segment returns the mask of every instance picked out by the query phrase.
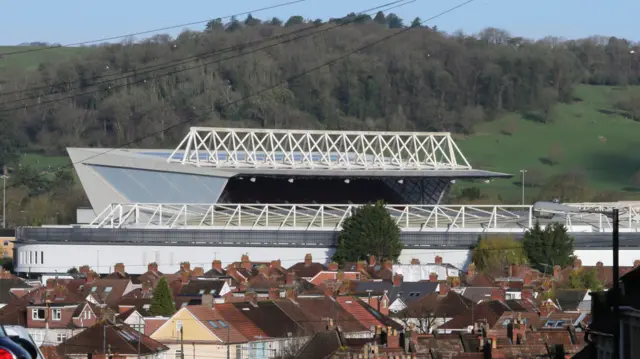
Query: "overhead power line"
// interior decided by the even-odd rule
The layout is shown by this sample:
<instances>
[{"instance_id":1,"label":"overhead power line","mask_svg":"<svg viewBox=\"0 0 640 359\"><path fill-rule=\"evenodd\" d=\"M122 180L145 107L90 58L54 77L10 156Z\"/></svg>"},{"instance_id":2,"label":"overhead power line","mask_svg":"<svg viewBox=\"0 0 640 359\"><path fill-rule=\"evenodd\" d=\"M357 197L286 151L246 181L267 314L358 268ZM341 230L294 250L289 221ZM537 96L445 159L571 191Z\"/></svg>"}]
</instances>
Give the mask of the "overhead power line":
<instances>
[{"instance_id":1,"label":"overhead power line","mask_svg":"<svg viewBox=\"0 0 640 359\"><path fill-rule=\"evenodd\" d=\"M143 67L133 70L118 74L111 74L95 76L82 81L102 79L116 76L120 76L107 80L93 83L45 94L37 94L3 102L2 105L53 95L60 93L67 93L74 90L88 88L111 82L138 76L146 74L155 71L170 68L209 57L219 55L257 45L284 38L318 28L321 25L312 25L307 27L284 33L264 39L238 44L228 47L212 51L208 51L182 58L170 61ZM359 20L367 13L376 10L382 10L386 11L415 2L416 0L398 0L361 11L358 17L349 21L340 22L338 25L323 29L307 36L314 35L318 33L328 31L334 28L350 24ZM36 91L50 89L50 86L39 86L10 92L0 93L0 97L16 94L26 93ZM284 42L283 43L294 41L305 36L301 36ZM248 52L244 54L249 54L252 52ZM73 82L79 83L79 80ZM164 76L172 74L169 73Z\"/></svg>"},{"instance_id":2,"label":"overhead power line","mask_svg":"<svg viewBox=\"0 0 640 359\"><path fill-rule=\"evenodd\" d=\"M359 21L368 12L381 9L388 10L409 4L417 0L398 0L369 9L365 10L357 17L349 21L341 22L336 25L324 28L320 30L267 45L250 51L244 52L213 61L175 70L161 74L118 85L110 86L106 89L101 89L74 94L50 100L40 101L36 103L18 106L7 109L0 110L0 112L8 112L57 102L74 98L79 96L90 95L113 90L118 88L147 83L149 81L206 66L223 62L229 60L261 51L304 38L312 36L338 28ZM248 46L269 42L279 38L286 37L297 32L304 32L316 28L316 26L310 26L310 27L285 34L281 34L276 37L233 46L228 48L208 53L193 56L189 59L183 60L180 62L164 66L165 64L156 65L162 67L140 72L136 71L132 71L133 74L84 86L83 87L93 87L114 81L132 78L159 70L174 68L179 65L188 63L206 57L223 54L244 48ZM1 105L4 105L30 99L40 98L42 95L34 95L26 98L3 102ZM387 6L397 4L391 7Z\"/></svg>"},{"instance_id":3,"label":"overhead power line","mask_svg":"<svg viewBox=\"0 0 640 359\"><path fill-rule=\"evenodd\" d=\"M325 67L336 63L356 53L373 47L388 40L410 31L417 27L408 27L381 38L333 59L320 65L314 67L250 94L240 99L225 104L223 108L235 105L274 89ZM24 180L26 181L36 179L59 171L74 165L131 145L188 123L199 120L215 112L215 107L213 109L196 116L166 127L161 130L150 133L139 137L122 145L109 149L75 162L48 171L44 171L37 175ZM445 15L476 1L477 0L468 0L439 13L420 22L421 25ZM21 183L14 183L6 188L15 187Z\"/></svg>"},{"instance_id":4,"label":"overhead power line","mask_svg":"<svg viewBox=\"0 0 640 359\"><path fill-rule=\"evenodd\" d=\"M76 47L96 43L100 43L125 38L148 34L180 28L183 28L195 25L204 24L216 19L228 19L236 17L278 8L304 2L308 0L296 0L287 2L243 12L237 14L197 21L148 30L109 37L86 41L61 45L50 46L46 47L9 52L0 54L3 56L10 56L19 54L43 51L64 47Z\"/></svg>"}]
</instances>

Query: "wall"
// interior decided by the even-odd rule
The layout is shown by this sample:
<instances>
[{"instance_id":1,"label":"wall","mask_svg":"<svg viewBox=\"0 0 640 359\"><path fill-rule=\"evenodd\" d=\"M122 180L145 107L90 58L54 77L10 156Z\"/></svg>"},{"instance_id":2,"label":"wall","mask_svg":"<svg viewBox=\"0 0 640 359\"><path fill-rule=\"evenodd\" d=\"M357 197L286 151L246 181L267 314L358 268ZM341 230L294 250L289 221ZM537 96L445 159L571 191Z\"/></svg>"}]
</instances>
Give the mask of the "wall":
<instances>
[{"instance_id":1,"label":"wall","mask_svg":"<svg viewBox=\"0 0 640 359\"><path fill-rule=\"evenodd\" d=\"M303 260L306 253L312 254L314 261L327 263L334 252L333 248L269 247L155 246L76 245L72 246L48 244L17 244L19 258L15 259L16 271L23 273L41 273L66 272L69 268L90 265L93 269L102 273L111 273L116 262L124 263L128 273L135 274L146 272L148 262L158 262L160 272L176 272L181 261L189 261L192 266L202 266L208 271L211 267L211 262L215 259L221 260L224 266L240 259L243 254L248 254L253 262L281 259L283 267L288 267ZM470 250L455 249L447 250L427 248L423 249L404 249L399 258L399 263L408 264L415 257L422 263L435 263L435 256L441 256L443 261L464 270L469 262ZM613 264L611 248L595 248L593 249L579 249L574 252L582 261L584 265L593 266L600 261L607 267ZM620 253L620 266L632 266L635 259L640 259L640 249L631 249L621 248ZM38 253L38 263L29 263L29 251ZM68 256L71 249L75 255Z\"/></svg>"},{"instance_id":2,"label":"wall","mask_svg":"<svg viewBox=\"0 0 640 359\"><path fill-rule=\"evenodd\" d=\"M13 258L13 253L14 243L15 237L0 237L0 258Z\"/></svg>"}]
</instances>

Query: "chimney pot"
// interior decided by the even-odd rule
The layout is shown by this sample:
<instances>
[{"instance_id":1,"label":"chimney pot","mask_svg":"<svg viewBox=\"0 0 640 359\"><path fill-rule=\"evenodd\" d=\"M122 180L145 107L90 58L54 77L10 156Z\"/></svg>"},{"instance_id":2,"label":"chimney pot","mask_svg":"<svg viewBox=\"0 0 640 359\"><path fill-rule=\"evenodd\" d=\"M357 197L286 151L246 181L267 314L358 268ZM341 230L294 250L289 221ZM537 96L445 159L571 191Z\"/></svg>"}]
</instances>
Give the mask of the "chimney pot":
<instances>
[{"instance_id":1,"label":"chimney pot","mask_svg":"<svg viewBox=\"0 0 640 359\"><path fill-rule=\"evenodd\" d=\"M246 255L242 255L241 260L241 266L246 270L251 270L253 267L253 265L249 258L249 256L245 254Z\"/></svg>"},{"instance_id":2,"label":"chimney pot","mask_svg":"<svg viewBox=\"0 0 640 359\"><path fill-rule=\"evenodd\" d=\"M200 277L204 276L205 272L203 267L195 267L192 272L191 275L194 277Z\"/></svg>"},{"instance_id":3,"label":"chimney pot","mask_svg":"<svg viewBox=\"0 0 640 359\"><path fill-rule=\"evenodd\" d=\"M393 286L395 287L400 287L403 281L403 275L398 273L396 273L393 278Z\"/></svg>"},{"instance_id":4,"label":"chimney pot","mask_svg":"<svg viewBox=\"0 0 640 359\"><path fill-rule=\"evenodd\" d=\"M475 275L476 265L474 263L470 263L468 266L467 270L467 274L469 277L473 277Z\"/></svg>"},{"instance_id":5,"label":"chimney pot","mask_svg":"<svg viewBox=\"0 0 640 359\"><path fill-rule=\"evenodd\" d=\"M435 259L435 264L440 265L442 265L443 261L443 258L440 256L436 256Z\"/></svg>"},{"instance_id":6,"label":"chimney pot","mask_svg":"<svg viewBox=\"0 0 640 359\"><path fill-rule=\"evenodd\" d=\"M598 267L603 267L603 262L599 261L596 263L597 268Z\"/></svg>"},{"instance_id":7,"label":"chimney pot","mask_svg":"<svg viewBox=\"0 0 640 359\"><path fill-rule=\"evenodd\" d=\"M214 260L212 263L212 269L219 271L222 271L222 264L220 260Z\"/></svg>"},{"instance_id":8,"label":"chimney pot","mask_svg":"<svg viewBox=\"0 0 640 359\"><path fill-rule=\"evenodd\" d=\"M118 273L124 274L125 272L125 267L124 263L116 263L114 267L114 271Z\"/></svg>"},{"instance_id":9,"label":"chimney pot","mask_svg":"<svg viewBox=\"0 0 640 359\"><path fill-rule=\"evenodd\" d=\"M438 274L433 272L429 274L429 281L434 283L437 282L438 278Z\"/></svg>"}]
</instances>

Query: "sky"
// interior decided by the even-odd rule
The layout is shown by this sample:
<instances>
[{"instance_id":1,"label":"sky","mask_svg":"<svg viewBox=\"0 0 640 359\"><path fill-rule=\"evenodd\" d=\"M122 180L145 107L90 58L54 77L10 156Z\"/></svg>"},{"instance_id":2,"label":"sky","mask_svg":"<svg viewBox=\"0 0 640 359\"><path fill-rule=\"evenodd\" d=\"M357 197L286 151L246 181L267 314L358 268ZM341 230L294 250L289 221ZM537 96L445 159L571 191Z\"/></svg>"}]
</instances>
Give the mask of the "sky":
<instances>
[{"instance_id":1,"label":"sky","mask_svg":"<svg viewBox=\"0 0 640 359\"><path fill-rule=\"evenodd\" d=\"M178 1L156 0L111 0L103 2L80 0L48 1L19 1L5 0L0 2L0 45L16 45L20 43L38 41L65 45L101 39L241 13L286 2L288 0L188 0ZM448 32L461 30L467 33L475 33L487 27L494 27L506 30L515 36L531 38L542 38L549 35L571 39L599 35L623 37L635 41L640 41L640 0L615 0L611 1L583 0L476 0L468 5L438 18L426 24ZM254 17L265 19L275 16L285 20L292 15L299 15L310 19L339 17L351 12L358 12L387 3L393 0L307 0L301 3L261 12L253 12ZM427 19L464 1L460 0L417 0L412 3L392 10L408 23L417 16L423 19ZM176 36L183 28L163 32ZM189 28L201 30L205 25L195 25Z\"/></svg>"}]
</instances>

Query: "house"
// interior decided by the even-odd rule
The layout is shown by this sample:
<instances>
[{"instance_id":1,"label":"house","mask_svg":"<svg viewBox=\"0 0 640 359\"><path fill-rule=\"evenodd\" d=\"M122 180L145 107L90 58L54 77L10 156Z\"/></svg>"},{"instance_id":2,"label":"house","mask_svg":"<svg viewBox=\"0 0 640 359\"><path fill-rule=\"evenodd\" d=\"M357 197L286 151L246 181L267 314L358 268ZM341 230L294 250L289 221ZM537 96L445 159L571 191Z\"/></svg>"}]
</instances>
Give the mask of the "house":
<instances>
[{"instance_id":1,"label":"house","mask_svg":"<svg viewBox=\"0 0 640 359\"><path fill-rule=\"evenodd\" d=\"M389 300L388 307L388 311L393 312L399 312L406 308L408 304L438 290L439 283L432 277L435 281L425 282L404 282L402 275L396 274L393 278L393 282L380 280L357 283L354 294L366 301L371 296L380 296L384 295ZM386 309L383 305L379 310L384 313Z\"/></svg>"},{"instance_id":2,"label":"house","mask_svg":"<svg viewBox=\"0 0 640 359\"><path fill-rule=\"evenodd\" d=\"M182 354L186 358L198 357L203 358L225 358L228 348L234 356L242 358L242 354L246 351L248 339L220 313L213 308L206 305L187 306L180 309L151 335L151 338L160 342L168 347L168 354L170 358L179 358Z\"/></svg>"},{"instance_id":3,"label":"house","mask_svg":"<svg viewBox=\"0 0 640 359\"><path fill-rule=\"evenodd\" d=\"M313 262L312 255L310 254L306 254L303 262L299 262L290 267L286 271L286 273L294 273L298 277L302 279L307 281L311 281L316 275L326 269L324 265L320 263Z\"/></svg>"},{"instance_id":4,"label":"house","mask_svg":"<svg viewBox=\"0 0 640 359\"><path fill-rule=\"evenodd\" d=\"M97 279L92 282L84 286L83 293L87 301L97 305L105 305L113 307L116 307L123 296L136 289L141 287L141 285L136 285L129 279Z\"/></svg>"},{"instance_id":5,"label":"house","mask_svg":"<svg viewBox=\"0 0 640 359\"><path fill-rule=\"evenodd\" d=\"M148 336L152 334L169 319L168 317L156 316L153 315L148 311L149 305L145 304L141 306L122 305L118 307L120 311L116 319L128 325L132 328Z\"/></svg>"},{"instance_id":6,"label":"house","mask_svg":"<svg viewBox=\"0 0 640 359\"><path fill-rule=\"evenodd\" d=\"M35 288L27 283L22 279L14 276L10 273L4 270L0 273L0 309L6 305L13 300L22 296Z\"/></svg>"},{"instance_id":7,"label":"house","mask_svg":"<svg viewBox=\"0 0 640 359\"><path fill-rule=\"evenodd\" d=\"M179 292L174 293L176 300L187 301L193 301L200 302L194 304L202 304L201 301L202 296L206 294L212 295L216 303L220 303L224 302L223 296L231 292L229 284L225 280L202 279L194 279L196 280L191 280L186 284L181 287Z\"/></svg>"},{"instance_id":8,"label":"house","mask_svg":"<svg viewBox=\"0 0 640 359\"><path fill-rule=\"evenodd\" d=\"M435 259L435 263L424 264L420 264L419 260L413 259L410 264L401 264L393 265L393 274L402 274L404 282L417 282L427 280L429 280L432 274L436 274L438 278L444 279L453 277L455 278L459 277L462 271L458 268L448 263L443 263L442 257L436 255Z\"/></svg>"},{"instance_id":9,"label":"house","mask_svg":"<svg viewBox=\"0 0 640 359\"><path fill-rule=\"evenodd\" d=\"M157 359L163 359L170 358L165 355L170 348L133 329L125 324L117 324L111 321L101 321L82 332L73 336L57 347L57 351L58 355L69 358L88 358L97 357L130 358Z\"/></svg>"}]
</instances>

